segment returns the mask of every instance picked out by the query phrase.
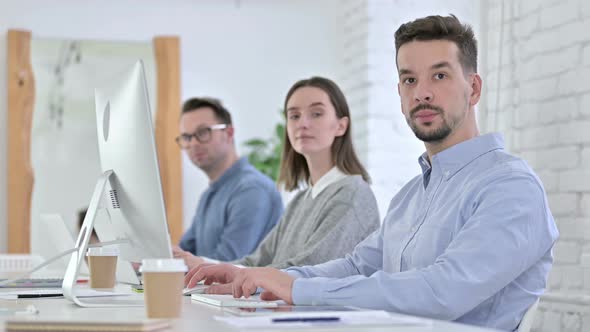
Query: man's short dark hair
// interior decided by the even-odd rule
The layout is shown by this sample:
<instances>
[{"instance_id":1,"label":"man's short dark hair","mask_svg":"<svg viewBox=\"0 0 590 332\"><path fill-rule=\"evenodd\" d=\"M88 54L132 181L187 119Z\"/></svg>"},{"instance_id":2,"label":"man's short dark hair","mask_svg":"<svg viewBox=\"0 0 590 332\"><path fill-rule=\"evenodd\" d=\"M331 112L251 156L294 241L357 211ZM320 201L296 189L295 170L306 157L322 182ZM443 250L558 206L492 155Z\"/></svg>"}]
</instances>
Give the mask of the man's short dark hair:
<instances>
[{"instance_id":1,"label":"man's short dark hair","mask_svg":"<svg viewBox=\"0 0 590 332\"><path fill-rule=\"evenodd\" d=\"M214 98L206 97L200 97L198 98L191 98L184 102L182 109L181 115L190 112L194 111L200 108L207 107L213 110L216 118L223 124L232 125L231 115L227 109L223 106L220 100Z\"/></svg>"},{"instance_id":2,"label":"man's short dark hair","mask_svg":"<svg viewBox=\"0 0 590 332\"><path fill-rule=\"evenodd\" d=\"M395 33L395 40L396 54L398 54L400 47L404 44L414 41L447 40L455 43L459 50L459 62L461 63L464 73L473 72L477 72L477 43L471 26L462 23L452 14L448 16L440 16L438 15L421 18L415 20L401 25Z\"/></svg>"}]
</instances>

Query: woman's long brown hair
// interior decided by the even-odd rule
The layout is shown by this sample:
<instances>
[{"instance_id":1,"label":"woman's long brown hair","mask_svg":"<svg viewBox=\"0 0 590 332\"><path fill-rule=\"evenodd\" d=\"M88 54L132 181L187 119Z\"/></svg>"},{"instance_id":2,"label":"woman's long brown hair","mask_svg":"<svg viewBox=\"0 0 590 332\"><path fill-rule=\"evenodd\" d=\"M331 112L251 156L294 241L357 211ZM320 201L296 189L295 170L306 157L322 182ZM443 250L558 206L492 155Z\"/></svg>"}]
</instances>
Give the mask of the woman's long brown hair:
<instances>
[{"instance_id":1,"label":"woman's long brown hair","mask_svg":"<svg viewBox=\"0 0 590 332\"><path fill-rule=\"evenodd\" d=\"M325 92L329 97L338 118L348 117L349 121L346 131L343 135L335 138L331 148L332 154L332 158L339 170L346 174L353 175L361 175L366 182L370 183L370 177L358 158L354 149L351 136L351 118L348 104L344 95L339 87L332 81L326 78L316 76L296 82L287 93L284 104L284 111L285 121L287 121L287 115L286 111L288 101L295 91L303 87L313 87L318 88ZM288 137L287 130L284 131L284 141L279 178L278 180L279 184L284 184L285 190L292 191L299 188L302 183L308 183L310 176L309 169L305 157L294 150Z\"/></svg>"}]
</instances>

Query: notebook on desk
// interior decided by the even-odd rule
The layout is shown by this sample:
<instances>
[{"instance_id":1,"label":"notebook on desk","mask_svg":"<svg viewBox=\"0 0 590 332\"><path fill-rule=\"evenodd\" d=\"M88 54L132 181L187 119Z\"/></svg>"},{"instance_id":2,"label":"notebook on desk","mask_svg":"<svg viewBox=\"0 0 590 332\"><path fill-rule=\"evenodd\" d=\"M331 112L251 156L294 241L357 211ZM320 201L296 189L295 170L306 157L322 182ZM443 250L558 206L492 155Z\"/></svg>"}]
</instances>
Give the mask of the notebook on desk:
<instances>
[{"instance_id":1,"label":"notebook on desk","mask_svg":"<svg viewBox=\"0 0 590 332\"><path fill-rule=\"evenodd\" d=\"M72 319L71 317L67 319L51 318L41 318L34 317L30 318L9 319L5 323L5 330L9 332L16 331L35 331L58 332L66 331L99 332L107 332L112 331L114 332L156 331L169 328L172 323L168 320L145 319L143 320L94 320Z\"/></svg>"}]
</instances>

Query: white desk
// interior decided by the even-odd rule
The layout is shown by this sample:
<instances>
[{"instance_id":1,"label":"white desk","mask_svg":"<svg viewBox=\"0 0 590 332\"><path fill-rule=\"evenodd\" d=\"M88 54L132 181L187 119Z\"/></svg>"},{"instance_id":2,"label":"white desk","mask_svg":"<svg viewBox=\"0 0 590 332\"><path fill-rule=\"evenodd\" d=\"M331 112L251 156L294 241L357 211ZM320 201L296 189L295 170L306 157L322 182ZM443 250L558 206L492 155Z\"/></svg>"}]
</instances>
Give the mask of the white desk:
<instances>
[{"instance_id":1,"label":"white desk","mask_svg":"<svg viewBox=\"0 0 590 332\"><path fill-rule=\"evenodd\" d=\"M62 318L66 319L75 317L79 318L102 319L131 318L145 319L145 307L111 308L81 308L63 298L52 299L0 300L0 308L17 302L22 305L33 304L39 311L39 317ZM189 297L184 297L182 317L174 322L172 331L213 331L218 332L235 331L237 330L212 318L217 315L229 315L220 308L191 301ZM485 329L454 323L438 321L433 321L430 326L368 327L325 328L314 330L323 332L338 331L354 332L359 331L384 331L395 332L399 331L410 332L430 332L434 331L447 332L489 332L494 330ZM0 315L0 331L4 331L4 320L12 316ZM296 329L291 331L315 331L308 328L304 329ZM279 331L272 329L266 329L263 331Z\"/></svg>"}]
</instances>

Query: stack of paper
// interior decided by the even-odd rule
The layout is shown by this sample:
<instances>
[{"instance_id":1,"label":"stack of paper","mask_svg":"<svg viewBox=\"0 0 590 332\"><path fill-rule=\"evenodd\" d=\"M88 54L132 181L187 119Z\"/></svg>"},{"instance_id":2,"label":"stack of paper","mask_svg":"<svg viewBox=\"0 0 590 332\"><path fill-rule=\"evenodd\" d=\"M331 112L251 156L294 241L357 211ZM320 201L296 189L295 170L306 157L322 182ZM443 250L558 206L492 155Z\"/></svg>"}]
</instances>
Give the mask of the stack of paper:
<instances>
[{"instance_id":1,"label":"stack of paper","mask_svg":"<svg viewBox=\"0 0 590 332\"><path fill-rule=\"evenodd\" d=\"M340 312L335 311L315 312L306 312L283 314L274 314L266 316L239 317L223 316L218 316L214 319L239 328L267 328L271 327L276 328L297 328L313 326L328 326L332 327L345 326L376 325L396 326L405 325L430 325L430 321L415 317L400 315L392 315L384 311L380 311L366 310L368 311Z\"/></svg>"}]
</instances>

